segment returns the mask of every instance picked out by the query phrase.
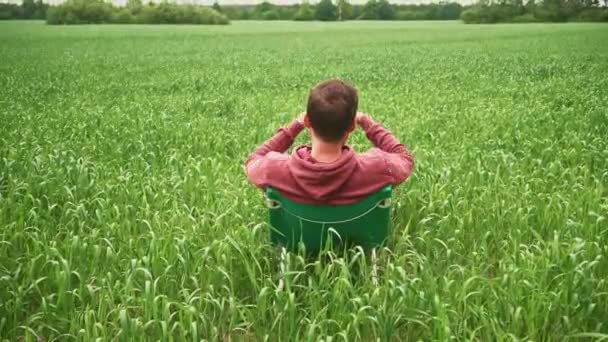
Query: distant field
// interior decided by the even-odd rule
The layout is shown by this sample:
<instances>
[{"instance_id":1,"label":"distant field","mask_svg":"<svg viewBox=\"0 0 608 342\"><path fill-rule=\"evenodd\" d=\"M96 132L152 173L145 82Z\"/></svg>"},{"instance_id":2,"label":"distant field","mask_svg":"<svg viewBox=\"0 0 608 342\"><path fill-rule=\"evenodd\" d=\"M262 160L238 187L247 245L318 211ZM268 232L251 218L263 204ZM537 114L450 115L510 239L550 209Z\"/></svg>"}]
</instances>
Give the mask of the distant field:
<instances>
[{"instance_id":1,"label":"distant field","mask_svg":"<svg viewBox=\"0 0 608 342\"><path fill-rule=\"evenodd\" d=\"M315 341L428 340L533 341L592 340L608 336L608 24L465 25L457 23L350 22L342 23L234 22L228 27L172 26L94 26L48 27L39 22L0 22L0 341L54 340L58 341L155 340ZM303 110L308 87L330 76L352 81L360 90L360 108L382 122L415 153L417 164L412 178L394 193L394 227L391 243L379 255L379 286L373 286L366 256L354 253L322 263L291 255L283 265L287 287L279 290L280 254L268 243L262 194L247 183L241 164L254 147ZM358 131L350 141L359 152L370 146Z\"/></svg>"}]
</instances>

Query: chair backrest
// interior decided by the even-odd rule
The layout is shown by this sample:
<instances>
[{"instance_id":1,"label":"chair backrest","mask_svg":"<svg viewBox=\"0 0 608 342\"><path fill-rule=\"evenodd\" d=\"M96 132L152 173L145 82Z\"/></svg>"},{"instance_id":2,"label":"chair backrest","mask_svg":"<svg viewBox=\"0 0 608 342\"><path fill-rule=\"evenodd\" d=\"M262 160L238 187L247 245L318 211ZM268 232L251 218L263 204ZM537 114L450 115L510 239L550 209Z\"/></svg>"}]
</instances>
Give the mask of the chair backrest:
<instances>
[{"instance_id":1,"label":"chair backrest","mask_svg":"<svg viewBox=\"0 0 608 342\"><path fill-rule=\"evenodd\" d=\"M359 245L365 249L373 248L386 242L390 229L390 211L392 187L387 186L359 202L347 205L333 206L310 205L289 201L274 189L268 188L266 194L266 204L268 208L271 242L284 246L291 250L296 250L299 242L303 242L307 253L316 253L325 247L328 242L333 246L345 244Z\"/></svg>"}]
</instances>

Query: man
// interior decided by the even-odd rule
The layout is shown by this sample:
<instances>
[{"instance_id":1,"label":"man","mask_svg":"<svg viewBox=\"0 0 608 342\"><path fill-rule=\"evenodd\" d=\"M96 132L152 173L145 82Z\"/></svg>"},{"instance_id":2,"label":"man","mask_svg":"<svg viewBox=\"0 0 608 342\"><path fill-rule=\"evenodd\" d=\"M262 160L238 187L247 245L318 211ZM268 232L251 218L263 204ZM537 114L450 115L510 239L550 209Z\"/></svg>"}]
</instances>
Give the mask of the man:
<instances>
[{"instance_id":1,"label":"man","mask_svg":"<svg viewBox=\"0 0 608 342\"><path fill-rule=\"evenodd\" d=\"M327 205L341 205L357 202L389 184L396 186L406 180L412 172L414 159L410 152L392 134L366 115L357 112L358 102L358 95L355 88L339 80L332 79L319 83L310 91L306 113L283 128L251 154L245 163L245 169L247 176L253 184L261 188L272 187L289 200L301 203ZM346 144L349 134L356 129L356 124L360 126L375 147L366 153L357 154ZM290 156L284 153L290 147L297 136L305 127L309 131L312 146L305 145L295 148Z\"/></svg>"}]
</instances>

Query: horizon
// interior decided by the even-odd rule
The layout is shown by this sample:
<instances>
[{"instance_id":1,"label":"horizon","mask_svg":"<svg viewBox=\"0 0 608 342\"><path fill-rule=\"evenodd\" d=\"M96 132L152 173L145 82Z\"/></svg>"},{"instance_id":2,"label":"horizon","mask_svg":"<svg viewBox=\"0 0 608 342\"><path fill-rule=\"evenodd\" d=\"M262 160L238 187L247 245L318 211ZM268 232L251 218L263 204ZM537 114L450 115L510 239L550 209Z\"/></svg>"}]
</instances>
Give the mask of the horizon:
<instances>
[{"instance_id":1,"label":"horizon","mask_svg":"<svg viewBox=\"0 0 608 342\"><path fill-rule=\"evenodd\" d=\"M261 0L218 0L219 6L236 6L240 5L247 6L256 5L265 1ZM390 3L403 5L406 4L429 4L442 2L438 0L389 0ZM169 2L179 3L186 3L207 6L211 6L216 0L176 0ZM304 0L270 0L269 3L276 5L292 5L302 3ZM354 5L364 5L368 0L351 0L350 3ZM44 3L47 3L52 5L64 2L63 0L43 0ZM20 0L0 0L0 3L10 3L19 4L23 2ZM127 0L112 0L112 5L124 5ZM449 1L459 3L462 5L468 5L476 1L470 1L454 0L456 1ZM314 4L318 2L318 0L311 0L307 2ZM160 2L160 0L156 0L155 2Z\"/></svg>"}]
</instances>

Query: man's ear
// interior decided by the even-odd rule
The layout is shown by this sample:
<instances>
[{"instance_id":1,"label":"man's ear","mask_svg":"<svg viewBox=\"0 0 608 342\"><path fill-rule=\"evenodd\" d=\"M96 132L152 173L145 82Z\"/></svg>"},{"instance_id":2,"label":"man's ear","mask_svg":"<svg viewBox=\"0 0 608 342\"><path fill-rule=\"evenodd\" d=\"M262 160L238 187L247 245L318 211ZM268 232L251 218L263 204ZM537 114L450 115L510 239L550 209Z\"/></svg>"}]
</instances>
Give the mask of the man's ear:
<instances>
[{"instance_id":1,"label":"man's ear","mask_svg":"<svg viewBox=\"0 0 608 342\"><path fill-rule=\"evenodd\" d=\"M307 114L304 117L304 126L308 128L310 128L311 127L309 118Z\"/></svg>"},{"instance_id":2,"label":"man's ear","mask_svg":"<svg viewBox=\"0 0 608 342\"><path fill-rule=\"evenodd\" d=\"M356 120L353 120L350 127L349 128L347 132L349 133L353 132L356 128Z\"/></svg>"}]
</instances>

